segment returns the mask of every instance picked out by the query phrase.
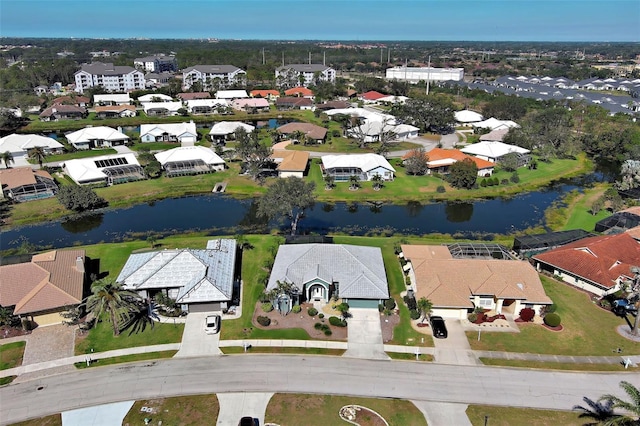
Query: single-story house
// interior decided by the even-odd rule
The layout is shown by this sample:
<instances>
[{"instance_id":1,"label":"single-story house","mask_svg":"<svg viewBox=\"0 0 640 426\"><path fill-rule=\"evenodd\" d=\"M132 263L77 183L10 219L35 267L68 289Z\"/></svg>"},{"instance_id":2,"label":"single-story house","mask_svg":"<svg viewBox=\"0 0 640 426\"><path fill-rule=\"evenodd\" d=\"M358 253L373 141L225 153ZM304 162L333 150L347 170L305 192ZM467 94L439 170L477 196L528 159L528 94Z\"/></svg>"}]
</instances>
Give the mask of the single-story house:
<instances>
[{"instance_id":1,"label":"single-story house","mask_svg":"<svg viewBox=\"0 0 640 426\"><path fill-rule=\"evenodd\" d=\"M532 308L539 314L542 307L553 303L545 292L537 272L533 266L527 262L518 260L453 258L447 246L413 245L401 245L402 255L408 262L404 269L412 279L414 293L417 300L424 297L433 303L432 315L438 315L446 318L465 319L476 307L502 314L513 314L516 318L523 308Z\"/></svg>"},{"instance_id":2,"label":"single-story house","mask_svg":"<svg viewBox=\"0 0 640 426\"><path fill-rule=\"evenodd\" d=\"M212 149L201 146L183 146L160 152L155 155L156 159L160 162L168 177L209 173L219 170L224 170L225 164L224 160L217 155Z\"/></svg>"},{"instance_id":3,"label":"single-story house","mask_svg":"<svg viewBox=\"0 0 640 426\"><path fill-rule=\"evenodd\" d=\"M377 102L381 104L387 104L391 105L396 104L405 104L407 100L411 99L410 98L405 96L388 95L378 99Z\"/></svg>"},{"instance_id":4,"label":"single-story house","mask_svg":"<svg viewBox=\"0 0 640 426\"><path fill-rule=\"evenodd\" d=\"M236 131L240 128L244 129L247 133L251 133L255 130L255 126L250 125L245 123L236 121L230 122L222 121L224 122L218 122L213 125L210 131L209 136L212 141L223 142L230 139L234 139Z\"/></svg>"},{"instance_id":5,"label":"single-story house","mask_svg":"<svg viewBox=\"0 0 640 426\"><path fill-rule=\"evenodd\" d=\"M286 178L291 176L303 178L308 166L309 156L309 151L274 150L271 156L271 158L277 166L278 176L281 178Z\"/></svg>"},{"instance_id":6,"label":"single-story house","mask_svg":"<svg viewBox=\"0 0 640 426\"><path fill-rule=\"evenodd\" d=\"M232 102L232 107L234 110L243 111L250 113L264 112L268 112L270 107L268 100L263 98L244 98L240 99L237 99Z\"/></svg>"},{"instance_id":7,"label":"single-story house","mask_svg":"<svg viewBox=\"0 0 640 426\"><path fill-rule=\"evenodd\" d=\"M47 156L48 155L60 153L64 153L64 146L52 138L34 134L13 134L0 138L0 152L10 152L14 161L24 158L25 162L29 155L29 151L35 148L41 148Z\"/></svg>"},{"instance_id":8,"label":"single-story house","mask_svg":"<svg viewBox=\"0 0 640 426\"><path fill-rule=\"evenodd\" d=\"M57 104L72 105L85 108L90 104L90 98L83 96L78 95L74 96L64 96L58 97L52 100L51 103L53 105Z\"/></svg>"},{"instance_id":9,"label":"single-story house","mask_svg":"<svg viewBox=\"0 0 640 426\"><path fill-rule=\"evenodd\" d=\"M482 142L486 141L493 142L503 142L504 138L508 133L510 129L508 129L504 128L500 129L493 130L486 134L481 135L479 139Z\"/></svg>"},{"instance_id":10,"label":"single-story house","mask_svg":"<svg viewBox=\"0 0 640 426\"><path fill-rule=\"evenodd\" d=\"M368 307L373 309L390 297L382 253L380 248L338 244L293 244L279 246L267 286L267 291L277 288L278 282L294 284L296 291L289 295L279 295L273 305L283 313L288 313L294 305L304 302L321 302L328 303L332 297L340 298L352 308Z\"/></svg>"},{"instance_id":11,"label":"single-story house","mask_svg":"<svg viewBox=\"0 0 640 426\"><path fill-rule=\"evenodd\" d=\"M83 119L88 115L86 108L73 105L55 104L42 111L39 115L40 121L76 120Z\"/></svg>"},{"instance_id":12,"label":"single-story house","mask_svg":"<svg viewBox=\"0 0 640 426\"><path fill-rule=\"evenodd\" d=\"M379 92L375 91L372 90L361 94L357 97L365 103L374 103L378 102L379 99L387 97L388 95L383 94Z\"/></svg>"},{"instance_id":13,"label":"single-story house","mask_svg":"<svg viewBox=\"0 0 640 426\"><path fill-rule=\"evenodd\" d=\"M196 143L199 137L197 132L196 125L193 121L183 123L144 124L140 125L140 138L141 142L166 142L189 143Z\"/></svg>"},{"instance_id":14,"label":"single-story house","mask_svg":"<svg viewBox=\"0 0 640 426\"><path fill-rule=\"evenodd\" d=\"M316 104L316 109L323 111L326 111L336 109L346 109L351 107L351 103L350 103L346 101L334 100L336 101L328 101L320 104Z\"/></svg>"},{"instance_id":15,"label":"single-story house","mask_svg":"<svg viewBox=\"0 0 640 426\"><path fill-rule=\"evenodd\" d=\"M146 102L142 103L144 111L147 116L173 116L178 115L180 110L184 107L181 101L167 101L165 102Z\"/></svg>"},{"instance_id":16,"label":"single-story house","mask_svg":"<svg viewBox=\"0 0 640 426\"><path fill-rule=\"evenodd\" d=\"M5 169L0 170L0 185L2 189L2 196L19 202L53 197L57 191L58 187L51 175L46 170L34 170L30 167L17 167L19 168Z\"/></svg>"},{"instance_id":17,"label":"single-story house","mask_svg":"<svg viewBox=\"0 0 640 426\"><path fill-rule=\"evenodd\" d=\"M93 100L94 106L103 106L126 105L131 105L132 101L128 93L121 94L98 94L94 95Z\"/></svg>"},{"instance_id":18,"label":"single-story house","mask_svg":"<svg viewBox=\"0 0 640 426\"><path fill-rule=\"evenodd\" d=\"M314 98L314 94L312 90L302 86L291 88L284 91L285 96L296 97L301 97L305 98L312 99Z\"/></svg>"},{"instance_id":19,"label":"single-story house","mask_svg":"<svg viewBox=\"0 0 640 426\"><path fill-rule=\"evenodd\" d=\"M380 140L383 133L391 135L390 140L405 140L418 137L420 128L406 124L402 124L396 125L395 122L371 120L367 120L359 126L347 130L347 135L350 137L357 138L364 137L364 142L376 142Z\"/></svg>"},{"instance_id":20,"label":"single-story house","mask_svg":"<svg viewBox=\"0 0 640 426\"><path fill-rule=\"evenodd\" d=\"M276 99L276 108L279 110L288 110L292 109L309 110L313 109L313 102L311 99L307 98L284 96L286 97L280 97Z\"/></svg>"},{"instance_id":21,"label":"single-story house","mask_svg":"<svg viewBox=\"0 0 640 426\"><path fill-rule=\"evenodd\" d=\"M64 172L75 182L80 185L84 184L105 183L109 185L144 179L146 178L144 171L138 162L136 156L132 153L126 153L78 159L67 160L62 166Z\"/></svg>"},{"instance_id":22,"label":"single-story house","mask_svg":"<svg viewBox=\"0 0 640 426\"><path fill-rule=\"evenodd\" d=\"M180 100L186 103L187 101L192 100L210 99L212 97L211 96L210 92L186 92L184 93L179 93L177 96Z\"/></svg>"},{"instance_id":23,"label":"single-story house","mask_svg":"<svg viewBox=\"0 0 640 426\"><path fill-rule=\"evenodd\" d=\"M326 111L326 114L331 117L338 115L344 115L357 118L371 122L375 121L380 122L385 122L390 125L396 124L396 118L392 115L370 110L363 108L347 108L343 109L335 109Z\"/></svg>"},{"instance_id":24,"label":"single-story house","mask_svg":"<svg viewBox=\"0 0 640 426\"><path fill-rule=\"evenodd\" d=\"M149 94L143 95L137 98L137 101L142 104L147 103L173 102L173 98L170 96L164 94L158 93L151 93L153 94Z\"/></svg>"},{"instance_id":25,"label":"single-story house","mask_svg":"<svg viewBox=\"0 0 640 426\"><path fill-rule=\"evenodd\" d=\"M55 250L32 256L31 262L6 265L0 266L0 305L4 307L13 308L13 314L31 320L40 326L60 323L64 320L59 314L69 307L80 304L85 294L85 250Z\"/></svg>"},{"instance_id":26,"label":"single-story house","mask_svg":"<svg viewBox=\"0 0 640 426\"><path fill-rule=\"evenodd\" d=\"M239 294L239 290L236 286L236 241L232 239L209 240L206 249L170 249L131 254L120 273L116 279L125 289L137 292L142 298L151 298L161 293L173 299L187 312L212 312L228 308L234 299L234 287L236 287L236 298Z\"/></svg>"},{"instance_id":27,"label":"single-story house","mask_svg":"<svg viewBox=\"0 0 640 426\"><path fill-rule=\"evenodd\" d=\"M485 128L491 130L517 128L521 127L518 124L510 120L499 120L493 117L483 121L469 123L475 128Z\"/></svg>"},{"instance_id":28,"label":"single-story house","mask_svg":"<svg viewBox=\"0 0 640 426\"><path fill-rule=\"evenodd\" d=\"M65 136L69 143L77 149L80 150L84 150L96 148L109 148L114 146L123 145L129 142L130 137L118 130L104 126L96 126L94 127L88 127L66 134Z\"/></svg>"},{"instance_id":29,"label":"single-story house","mask_svg":"<svg viewBox=\"0 0 640 426\"><path fill-rule=\"evenodd\" d=\"M294 137L297 132L303 133L309 142L316 143L323 143L326 141L327 129L323 127L311 123L293 122L281 126L276 129L278 132L286 137Z\"/></svg>"},{"instance_id":30,"label":"single-story house","mask_svg":"<svg viewBox=\"0 0 640 426\"><path fill-rule=\"evenodd\" d=\"M376 175L380 175L384 181L390 181L394 179L395 170L383 156L376 154L369 153L365 154L337 155L326 155L321 157L322 164L321 165L323 176L329 175L334 177L336 182L343 181L349 181L351 176L357 176L362 181L370 181Z\"/></svg>"},{"instance_id":31,"label":"single-story house","mask_svg":"<svg viewBox=\"0 0 640 426\"><path fill-rule=\"evenodd\" d=\"M251 98L264 98L268 100L269 102L273 102L280 96L280 92L278 90L272 89L261 90L257 89L259 90L253 90L249 93Z\"/></svg>"},{"instance_id":32,"label":"single-story house","mask_svg":"<svg viewBox=\"0 0 640 426\"><path fill-rule=\"evenodd\" d=\"M484 141L465 146L460 150L464 153L470 155L492 162L499 162L502 157L508 154L514 153L518 155L519 163L520 166L526 165L529 161L530 157L530 150L520 147L496 141Z\"/></svg>"},{"instance_id":33,"label":"single-story house","mask_svg":"<svg viewBox=\"0 0 640 426\"><path fill-rule=\"evenodd\" d=\"M474 111L468 110L463 110L459 111L455 111L454 116L456 121L462 124L481 122L484 118L482 115Z\"/></svg>"},{"instance_id":34,"label":"single-story house","mask_svg":"<svg viewBox=\"0 0 640 426\"><path fill-rule=\"evenodd\" d=\"M221 99L194 99L192 100L186 100L186 106L187 110L192 114L209 114L218 112L220 108L228 108L228 101Z\"/></svg>"},{"instance_id":35,"label":"single-story house","mask_svg":"<svg viewBox=\"0 0 640 426\"><path fill-rule=\"evenodd\" d=\"M428 168L427 174L437 173L442 174L448 174L450 166L457 162L468 158L472 160L478 168L478 176L485 177L493 174L495 163L490 162L477 157L467 155L456 149L449 149L435 148L424 154L427 156L428 160L427 164ZM402 157L404 162L408 158L413 155L415 155L413 151L411 151Z\"/></svg>"},{"instance_id":36,"label":"single-story house","mask_svg":"<svg viewBox=\"0 0 640 426\"><path fill-rule=\"evenodd\" d=\"M538 270L548 271L561 278L564 282L599 296L604 296L620 290L622 282L633 279L634 275L630 268L640 265L640 243L627 233L622 234L589 237L574 242L536 255L532 257Z\"/></svg>"},{"instance_id":37,"label":"single-story house","mask_svg":"<svg viewBox=\"0 0 640 426\"><path fill-rule=\"evenodd\" d=\"M96 106L95 109L96 115L98 118L102 118L135 117L137 113L136 112L136 107L132 105L114 105L112 106Z\"/></svg>"},{"instance_id":38,"label":"single-story house","mask_svg":"<svg viewBox=\"0 0 640 426\"><path fill-rule=\"evenodd\" d=\"M236 99L245 98L249 98L249 96L245 90L220 90L216 92L215 98L220 99L224 99L228 101L232 101Z\"/></svg>"}]
</instances>

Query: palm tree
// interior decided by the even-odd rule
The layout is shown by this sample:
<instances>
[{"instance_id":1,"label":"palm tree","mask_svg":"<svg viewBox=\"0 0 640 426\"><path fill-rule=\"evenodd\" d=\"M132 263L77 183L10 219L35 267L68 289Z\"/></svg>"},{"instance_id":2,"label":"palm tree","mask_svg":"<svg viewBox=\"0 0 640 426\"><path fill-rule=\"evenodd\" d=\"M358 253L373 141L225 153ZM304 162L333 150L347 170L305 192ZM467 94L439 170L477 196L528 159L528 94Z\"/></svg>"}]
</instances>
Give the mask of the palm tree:
<instances>
[{"instance_id":1,"label":"palm tree","mask_svg":"<svg viewBox=\"0 0 640 426\"><path fill-rule=\"evenodd\" d=\"M640 390L629 382L625 381L621 381L620 386L630 398L630 401L626 401L614 395L608 394L601 397L598 401L605 401L610 400L613 404L613 409L617 408L623 410L625 413L607 421L604 424L608 426L640 425Z\"/></svg>"},{"instance_id":2,"label":"palm tree","mask_svg":"<svg viewBox=\"0 0 640 426\"><path fill-rule=\"evenodd\" d=\"M326 174L324 178L325 185L325 189L330 190L334 187L334 185L335 179L333 175L327 174Z\"/></svg>"},{"instance_id":3,"label":"palm tree","mask_svg":"<svg viewBox=\"0 0 640 426\"><path fill-rule=\"evenodd\" d=\"M593 422L585 423L584 426L595 426L609 421L618 417L620 417L613 412L613 401L609 400L605 400L602 402L598 401L594 401L587 397L584 397L583 400L586 404L586 406L575 405L572 410L581 412L578 417L593 420Z\"/></svg>"},{"instance_id":4,"label":"palm tree","mask_svg":"<svg viewBox=\"0 0 640 426\"><path fill-rule=\"evenodd\" d=\"M138 301L131 303L128 308L128 315L121 326L120 331L124 331L129 329L129 335L136 333L142 332L149 326L153 329L155 322L160 320L157 310L157 307L153 300L148 299L144 301Z\"/></svg>"},{"instance_id":5,"label":"palm tree","mask_svg":"<svg viewBox=\"0 0 640 426\"><path fill-rule=\"evenodd\" d=\"M351 175L349 179L350 183L350 189L354 190L358 189L360 185L359 183L360 179L359 176L355 175Z\"/></svg>"},{"instance_id":6,"label":"palm tree","mask_svg":"<svg viewBox=\"0 0 640 426\"><path fill-rule=\"evenodd\" d=\"M39 165L42 170L43 163L46 157L46 154L43 147L38 146L29 150L29 154L31 158L35 159L39 164Z\"/></svg>"},{"instance_id":7,"label":"palm tree","mask_svg":"<svg viewBox=\"0 0 640 426\"><path fill-rule=\"evenodd\" d=\"M421 297L417 302L417 306L422 316L421 323L423 323L425 319L429 316L433 307L433 306L432 302L428 299L424 297Z\"/></svg>"},{"instance_id":8,"label":"palm tree","mask_svg":"<svg viewBox=\"0 0 640 426\"><path fill-rule=\"evenodd\" d=\"M379 174L375 174L372 178L373 188L375 190L379 190L382 186L383 179L382 178Z\"/></svg>"},{"instance_id":9,"label":"palm tree","mask_svg":"<svg viewBox=\"0 0 640 426\"><path fill-rule=\"evenodd\" d=\"M103 314L108 313L113 327L114 336L120 335L121 323L126 323L130 315L131 306L135 300L140 298L138 294L124 289L121 284L108 280L98 280L93 283L91 287L91 293L84 302L87 311L92 313L95 319L98 321Z\"/></svg>"},{"instance_id":10,"label":"palm tree","mask_svg":"<svg viewBox=\"0 0 640 426\"><path fill-rule=\"evenodd\" d=\"M3 163L4 161L5 166L7 169L10 168L10 163L14 163L14 160L12 154L8 151L6 151L0 154L0 159Z\"/></svg>"}]
</instances>

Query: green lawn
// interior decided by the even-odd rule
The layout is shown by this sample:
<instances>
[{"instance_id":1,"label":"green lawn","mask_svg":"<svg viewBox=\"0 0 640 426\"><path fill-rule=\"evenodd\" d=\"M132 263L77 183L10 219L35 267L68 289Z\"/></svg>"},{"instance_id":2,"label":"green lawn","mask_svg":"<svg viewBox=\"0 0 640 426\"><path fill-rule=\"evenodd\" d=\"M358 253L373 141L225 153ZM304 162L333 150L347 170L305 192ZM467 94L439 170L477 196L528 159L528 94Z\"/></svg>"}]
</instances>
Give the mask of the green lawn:
<instances>
[{"instance_id":1,"label":"green lawn","mask_svg":"<svg viewBox=\"0 0 640 426\"><path fill-rule=\"evenodd\" d=\"M83 369L123 363L135 362L139 361L160 359L173 357L178 352L174 350L172 351L168 351L150 352L138 354L126 355L117 357L98 359L92 361L88 366L86 362L80 362L74 363L74 366L79 369Z\"/></svg>"},{"instance_id":2,"label":"green lawn","mask_svg":"<svg viewBox=\"0 0 640 426\"><path fill-rule=\"evenodd\" d=\"M624 354L640 354L640 345L618 335L614 328L624 323L624 320L598 307L592 303L586 294L566 284L554 280L545 276L541 276L542 283L548 296L552 299L557 306L557 312L562 319L563 331L559 332L550 331L542 326L533 324L519 324L521 333L497 333L486 332L482 334L481 341L477 341L477 332L466 332L472 349L483 350L582 356L590 355L595 356L611 356L613 348L624 348Z\"/></svg>"},{"instance_id":3,"label":"green lawn","mask_svg":"<svg viewBox=\"0 0 640 426\"><path fill-rule=\"evenodd\" d=\"M507 360L503 359L488 358L480 357L481 362L485 365L500 366L505 366L523 368L564 370L577 371L606 371L627 372L636 374L640 371L640 367L630 367L626 371L621 363L613 364L579 363L538 362L538 361Z\"/></svg>"},{"instance_id":4,"label":"green lawn","mask_svg":"<svg viewBox=\"0 0 640 426\"><path fill-rule=\"evenodd\" d=\"M539 426L559 425L568 426L582 426L585 424L584 419L578 419L578 413L567 411L542 410L536 409L492 406L480 405L469 405L466 411L467 415L473 426L482 426L486 425L495 426L511 426L516 425ZM578 404L582 401L575 401ZM488 416L486 423L485 416Z\"/></svg>"},{"instance_id":5,"label":"green lawn","mask_svg":"<svg viewBox=\"0 0 640 426\"><path fill-rule=\"evenodd\" d=\"M26 343L25 341L18 341L16 342L0 345L0 370L4 370L16 367L21 366L24 354Z\"/></svg>"},{"instance_id":6,"label":"green lawn","mask_svg":"<svg viewBox=\"0 0 640 426\"><path fill-rule=\"evenodd\" d=\"M392 359L397 360L416 361L416 354L405 353L391 352L386 352L388 356ZM434 356L427 354L420 354L417 361L426 361L430 362L434 360Z\"/></svg>"},{"instance_id":7,"label":"green lawn","mask_svg":"<svg viewBox=\"0 0 640 426\"><path fill-rule=\"evenodd\" d=\"M346 350L338 349L310 348L286 347L253 347L246 351L247 354L256 353L285 354L323 355L334 356L342 356ZM242 354L246 352L243 347L223 347L219 349L225 354Z\"/></svg>"},{"instance_id":8,"label":"green lawn","mask_svg":"<svg viewBox=\"0 0 640 426\"><path fill-rule=\"evenodd\" d=\"M270 422L285 426L301 425L312 426L320 426L346 424L339 418L339 411L343 406L354 404L369 408L381 415L391 426L415 426L427 424L423 414L410 402L405 400L389 399L363 398L333 395L291 394L275 393L269 402L265 415L265 422ZM364 420L359 420L364 424L371 424Z\"/></svg>"},{"instance_id":9,"label":"green lawn","mask_svg":"<svg viewBox=\"0 0 640 426\"><path fill-rule=\"evenodd\" d=\"M219 403L216 394L210 394L208 395L197 395L163 398L158 398L150 400L136 401L123 420L123 425L146 425L145 419L150 417L153 425L173 425L188 426L215 425L217 421L219 410ZM142 407L152 408L153 412L151 413L141 411Z\"/></svg>"},{"instance_id":10,"label":"green lawn","mask_svg":"<svg viewBox=\"0 0 640 426\"><path fill-rule=\"evenodd\" d=\"M563 230L582 229L589 231L593 231L597 222L611 214L605 209L601 210L598 214L594 215L589 211L595 200L602 196L610 185L608 184L598 184L592 188L584 189L583 193L576 195L568 204L566 208L568 215L566 222L562 227Z\"/></svg>"},{"instance_id":11,"label":"green lawn","mask_svg":"<svg viewBox=\"0 0 640 426\"><path fill-rule=\"evenodd\" d=\"M133 347L148 346L171 343L177 343L181 342L184 324L170 324L158 323L152 328L148 327L142 332L129 335L129 332L123 332L118 336L114 336L110 322L105 320L97 324L94 328L90 330L85 338L81 339L76 338L75 347L75 355L89 354L92 352L103 352L118 349Z\"/></svg>"},{"instance_id":12,"label":"green lawn","mask_svg":"<svg viewBox=\"0 0 640 426\"><path fill-rule=\"evenodd\" d=\"M12 424L12 426L62 426L62 418L60 413L36 419L33 419L25 421Z\"/></svg>"}]
</instances>

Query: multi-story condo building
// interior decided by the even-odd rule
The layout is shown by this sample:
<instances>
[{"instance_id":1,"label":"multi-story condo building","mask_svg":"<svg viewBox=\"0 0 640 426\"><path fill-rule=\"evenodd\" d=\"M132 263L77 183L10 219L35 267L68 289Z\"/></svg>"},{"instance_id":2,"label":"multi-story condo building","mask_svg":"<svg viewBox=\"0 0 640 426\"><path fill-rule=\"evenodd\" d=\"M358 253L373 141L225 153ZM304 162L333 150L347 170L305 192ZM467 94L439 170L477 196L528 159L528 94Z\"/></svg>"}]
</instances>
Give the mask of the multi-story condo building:
<instances>
[{"instance_id":1,"label":"multi-story condo building","mask_svg":"<svg viewBox=\"0 0 640 426\"><path fill-rule=\"evenodd\" d=\"M407 67L397 66L399 67L388 68L386 71L386 79L393 80L406 81L410 83L417 83L420 81L462 81L464 77L464 68L444 68L422 67Z\"/></svg>"},{"instance_id":2,"label":"multi-story condo building","mask_svg":"<svg viewBox=\"0 0 640 426\"><path fill-rule=\"evenodd\" d=\"M134 59L134 67L151 73L174 72L178 70L178 66L177 61L174 55L162 55L155 55Z\"/></svg>"},{"instance_id":3,"label":"multi-story condo building","mask_svg":"<svg viewBox=\"0 0 640 426\"><path fill-rule=\"evenodd\" d=\"M111 63L94 62L90 64L83 64L80 70L75 73L76 92L81 93L90 88L96 86L101 86L106 90L110 92L126 92L145 89L145 81L144 74L140 71L128 66L115 66Z\"/></svg>"},{"instance_id":4,"label":"multi-story condo building","mask_svg":"<svg viewBox=\"0 0 640 426\"><path fill-rule=\"evenodd\" d=\"M335 82L336 72L333 68L320 64L288 64L275 69L276 84L282 88L289 88L298 86L302 86L306 87L315 84L320 81Z\"/></svg>"},{"instance_id":5,"label":"multi-story condo building","mask_svg":"<svg viewBox=\"0 0 640 426\"><path fill-rule=\"evenodd\" d=\"M202 91L215 91L233 86L243 86L246 81L246 71L232 65L197 65L183 69L183 88L188 89L198 82L202 84Z\"/></svg>"}]
</instances>

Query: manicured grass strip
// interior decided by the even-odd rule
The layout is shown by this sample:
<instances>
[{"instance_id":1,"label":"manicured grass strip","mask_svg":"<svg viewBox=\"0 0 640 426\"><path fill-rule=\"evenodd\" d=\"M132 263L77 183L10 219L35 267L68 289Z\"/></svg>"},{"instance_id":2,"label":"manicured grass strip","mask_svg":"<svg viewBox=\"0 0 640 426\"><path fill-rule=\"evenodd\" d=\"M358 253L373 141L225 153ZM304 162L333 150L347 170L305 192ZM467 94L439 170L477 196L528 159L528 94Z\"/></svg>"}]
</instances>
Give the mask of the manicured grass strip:
<instances>
[{"instance_id":1,"label":"manicured grass strip","mask_svg":"<svg viewBox=\"0 0 640 426\"><path fill-rule=\"evenodd\" d=\"M166 398L158 398L151 400L136 401L128 413L123 420L122 425L146 425L145 418L150 418L153 425L174 425L189 426L212 425L216 424L219 412L219 403L216 394L210 394L206 395L196 395ZM142 407L153 410L151 412L145 411L141 411Z\"/></svg>"},{"instance_id":2,"label":"manicured grass strip","mask_svg":"<svg viewBox=\"0 0 640 426\"><path fill-rule=\"evenodd\" d=\"M407 353L391 352L386 352L388 356L392 359L397 360L403 360L416 361L416 354ZM425 361L432 362L435 358L429 354L420 354L418 357L418 361Z\"/></svg>"},{"instance_id":3,"label":"manicured grass strip","mask_svg":"<svg viewBox=\"0 0 640 426\"><path fill-rule=\"evenodd\" d=\"M0 377L0 386L2 386L6 385L10 383L18 377L15 375L11 375L13 376Z\"/></svg>"},{"instance_id":4,"label":"manicured grass strip","mask_svg":"<svg viewBox=\"0 0 640 426\"><path fill-rule=\"evenodd\" d=\"M20 366L22 364L26 343L26 341L17 341L11 343L0 345L0 370L4 370Z\"/></svg>"},{"instance_id":5,"label":"manicured grass strip","mask_svg":"<svg viewBox=\"0 0 640 426\"><path fill-rule=\"evenodd\" d=\"M76 339L75 352L76 355L88 354L92 352L104 352L117 349L172 343L178 343L181 341L184 328L184 324L157 324L152 328L148 327L143 331L139 333L130 335L126 332L122 333L118 336L114 336L110 322L105 320L100 322L92 329L88 333L87 337L80 339Z\"/></svg>"},{"instance_id":6,"label":"manicured grass strip","mask_svg":"<svg viewBox=\"0 0 640 426\"><path fill-rule=\"evenodd\" d=\"M247 350L246 354L257 353L288 354L324 355L333 356L340 356L344 354L345 350L339 349L311 348L287 347L255 347L255 346ZM220 350L225 354L243 354L245 352L243 347L221 347Z\"/></svg>"},{"instance_id":7,"label":"manicured grass strip","mask_svg":"<svg viewBox=\"0 0 640 426\"><path fill-rule=\"evenodd\" d=\"M577 363L567 363L547 362L516 360L510 360L480 357L480 361L485 365L500 366L504 366L524 368L543 369L547 370L552 369L559 370L582 371L611 371L637 373L640 369L640 367L631 367L625 371L623 364Z\"/></svg>"},{"instance_id":8,"label":"manicured grass strip","mask_svg":"<svg viewBox=\"0 0 640 426\"><path fill-rule=\"evenodd\" d=\"M481 341L477 342L477 332L466 332L472 349L498 351L578 356L612 356L614 348L623 348L625 355L640 354L640 345L624 338L616 332L616 327L625 324L624 320L592 303L587 294L566 284L545 276L540 276L546 293L557 306L557 312L561 317L563 329L560 333L551 331L539 325L531 324L519 324L520 333L512 333L486 332L482 334Z\"/></svg>"},{"instance_id":9,"label":"manicured grass strip","mask_svg":"<svg viewBox=\"0 0 640 426\"><path fill-rule=\"evenodd\" d=\"M86 368L103 366L138 361L160 359L173 357L178 352L174 350L172 351L164 351L135 354L109 358L96 359L91 362L89 366L84 362L80 362L74 363L74 366L79 369L84 369Z\"/></svg>"},{"instance_id":10,"label":"manicured grass strip","mask_svg":"<svg viewBox=\"0 0 640 426\"><path fill-rule=\"evenodd\" d=\"M60 413L54 414L49 416L43 417L37 419L33 419L12 424L12 426L62 426L62 418Z\"/></svg>"},{"instance_id":11,"label":"manicured grass strip","mask_svg":"<svg viewBox=\"0 0 640 426\"><path fill-rule=\"evenodd\" d=\"M473 426L483 426L486 424L492 426L509 426L516 425L539 426L557 425L570 426L581 426L585 424L584 419L578 419L578 413L569 411L540 410L538 409L503 407L480 405L469 405L466 411L468 417ZM485 422L485 416L488 416L486 423Z\"/></svg>"},{"instance_id":12,"label":"manicured grass strip","mask_svg":"<svg viewBox=\"0 0 640 426\"><path fill-rule=\"evenodd\" d=\"M410 402L405 400L389 399L365 398L333 395L287 394L276 393L269 402L265 415L265 423L269 422L283 425L302 424L309 426L320 426L346 424L339 416L339 411L343 406L354 404L369 408L381 415L391 426L427 426L426 421L422 413Z\"/></svg>"}]
</instances>

